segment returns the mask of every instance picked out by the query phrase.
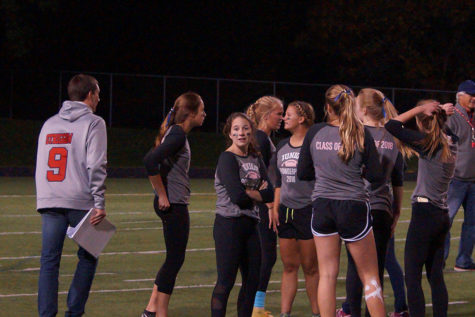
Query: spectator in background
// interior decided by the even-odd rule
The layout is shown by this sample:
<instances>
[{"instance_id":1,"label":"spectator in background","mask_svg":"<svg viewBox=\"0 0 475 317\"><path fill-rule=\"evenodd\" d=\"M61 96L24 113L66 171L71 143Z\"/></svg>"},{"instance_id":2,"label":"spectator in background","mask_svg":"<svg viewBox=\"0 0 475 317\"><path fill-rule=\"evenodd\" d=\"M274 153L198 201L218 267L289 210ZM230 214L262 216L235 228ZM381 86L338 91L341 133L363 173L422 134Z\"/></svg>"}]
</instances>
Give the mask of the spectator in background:
<instances>
[{"instance_id":1,"label":"spectator in background","mask_svg":"<svg viewBox=\"0 0 475 317\"><path fill-rule=\"evenodd\" d=\"M456 93L457 102L454 113L449 119L447 124L450 128L459 138L456 161L455 174L449 186L448 196L449 216L452 223L461 205L464 207L464 222L463 222L458 254L455 263L455 271L475 271L475 264L472 257L475 237L475 122L474 118L475 100L475 83L471 80L466 80L459 85L457 95ZM445 261L449 255L450 242L450 231L445 242Z\"/></svg>"}]
</instances>

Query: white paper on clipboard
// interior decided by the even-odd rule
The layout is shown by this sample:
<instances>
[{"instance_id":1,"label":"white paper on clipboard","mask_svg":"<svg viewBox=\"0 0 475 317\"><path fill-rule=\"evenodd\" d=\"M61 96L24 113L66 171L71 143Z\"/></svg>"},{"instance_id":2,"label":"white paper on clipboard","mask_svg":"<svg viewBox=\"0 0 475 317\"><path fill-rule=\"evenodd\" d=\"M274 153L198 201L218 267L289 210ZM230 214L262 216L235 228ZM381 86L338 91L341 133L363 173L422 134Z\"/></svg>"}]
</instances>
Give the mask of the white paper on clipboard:
<instances>
[{"instance_id":1,"label":"white paper on clipboard","mask_svg":"<svg viewBox=\"0 0 475 317\"><path fill-rule=\"evenodd\" d=\"M74 240L79 245L91 254L96 258L98 257L116 231L116 227L105 218L97 225L92 225L90 222L90 218L94 212L94 208L91 208L87 214L83 218L75 227L68 227L67 232L68 237Z\"/></svg>"}]
</instances>

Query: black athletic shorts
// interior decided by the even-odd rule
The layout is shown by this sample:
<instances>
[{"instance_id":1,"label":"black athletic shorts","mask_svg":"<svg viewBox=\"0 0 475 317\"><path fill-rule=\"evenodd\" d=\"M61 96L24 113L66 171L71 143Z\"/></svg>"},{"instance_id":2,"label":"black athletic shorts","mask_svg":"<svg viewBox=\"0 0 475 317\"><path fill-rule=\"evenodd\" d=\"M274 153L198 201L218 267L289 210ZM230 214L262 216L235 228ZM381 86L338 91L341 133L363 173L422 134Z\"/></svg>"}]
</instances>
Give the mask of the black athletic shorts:
<instances>
[{"instance_id":1,"label":"black athletic shorts","mask_svg":"<svg viewBox=\"0 0 475 317\"><path fill-rule=\"evenodd\" d=\"M365 202L350 200L338 200L322 198L317 198L313 203L312 225L311 226L313 235L320 237L334 235L338 234L343 241L350 242L358 241L362 239L369 233L372 228L372 220L369 203Z\"/></svg>"},{"instance_id":2,"label":"black athletic shorts","mask_svg":"<svg viewBox=\"0 0 475 317\"><path fill-rule=\"evenodd\" d=\"M313 237L311 229L312 207L311 205L305 207L300 209L295 209L289 208L282 204L280 204L279 209L279 221L278 234L279 238L289 239L306 240L312 239Z\"/></svg>"}]
</instances>

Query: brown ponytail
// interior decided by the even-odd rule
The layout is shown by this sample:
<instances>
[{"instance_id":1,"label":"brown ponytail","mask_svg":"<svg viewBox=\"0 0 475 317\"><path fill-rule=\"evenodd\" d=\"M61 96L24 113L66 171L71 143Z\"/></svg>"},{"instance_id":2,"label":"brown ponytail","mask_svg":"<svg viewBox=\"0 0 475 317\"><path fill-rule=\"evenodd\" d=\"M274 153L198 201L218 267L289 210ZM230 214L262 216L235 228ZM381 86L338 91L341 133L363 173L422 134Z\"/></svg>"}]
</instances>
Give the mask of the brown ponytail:
<instances>
[{"instance_id":1,"label":"brown ponytail","mask_svg":"<svg viewBox=\"0 0 475 317\"><path fill-rule=\"evenodd\" d=\"M442 109L438 109L432 116L428 116L422 113L416 116L416 119L418 123L423 129L427 136L422 140L420 142L425 152L428 153L428 157L432 157L439 148L441 149L441 162L448 162L452 156L448 143L447 138L443 130L447 117L446 113ZM416 107L422 105L428 102L434 102L434 100L422 100L417 103Z\"/></svg>"},{"instance_id":2,"label":"brown ponytail","mask_svg":"<svg viewBox=\"0 0 475 317\"><path fill-rule=\"evenodd\" d=\"M178 97L175 101L174 106L170 110L162 123L160 127L159 132L155 140L155 147L161 144L162 139L169 127L175 124L179 124L184 122L190 114L196 114L198 111L200 106L203 102L201 98L197 93L191 92L186 92Z\"/></svg>"}]
</instances>

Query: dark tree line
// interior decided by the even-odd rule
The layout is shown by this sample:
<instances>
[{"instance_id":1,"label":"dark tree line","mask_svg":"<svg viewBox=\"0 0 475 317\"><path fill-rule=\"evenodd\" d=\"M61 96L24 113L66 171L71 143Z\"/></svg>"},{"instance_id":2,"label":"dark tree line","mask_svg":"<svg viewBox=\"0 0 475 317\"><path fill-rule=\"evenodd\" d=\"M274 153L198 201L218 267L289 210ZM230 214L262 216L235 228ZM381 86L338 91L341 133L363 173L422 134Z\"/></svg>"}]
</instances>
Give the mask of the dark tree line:
<instances>
[{"instance_id":1,"label":"dark tree line","mask_svg":"<svg viewBox=\"0 0 475 317\"><path fill-rule=\"evenodd\" d=\"M175 2L169 1L62 1L58 0L26 1L4 0L0 3L0 68L57 69L148 73L329 83L342 82L350 84L455 89L456 83L467 78L474 78L475 18L475 2L470 0L458 1L404 1L398 0L348 1L342 0L311 2L291 1L231 1L211 3L198 1Z\"/></svg>"}]
</instances>

